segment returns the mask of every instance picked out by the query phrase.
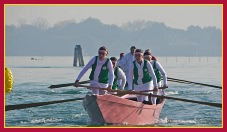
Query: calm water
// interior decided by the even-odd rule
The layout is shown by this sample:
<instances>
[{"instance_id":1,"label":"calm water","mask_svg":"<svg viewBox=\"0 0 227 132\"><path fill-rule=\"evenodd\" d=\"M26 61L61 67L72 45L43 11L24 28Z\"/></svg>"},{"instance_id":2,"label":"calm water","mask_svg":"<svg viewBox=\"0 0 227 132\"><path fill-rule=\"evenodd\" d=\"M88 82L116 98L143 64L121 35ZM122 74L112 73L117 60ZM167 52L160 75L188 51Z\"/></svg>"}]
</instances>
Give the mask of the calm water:
<instances>
[{"instance_id":1,"label":"calm water","mask_svg":"<svg viewBox=\"0 0 227 132\"><path fill-rule=\"evenodd\" d=\"M46 87L54 84L69 83L74 82L75 78L79 73L82 68L78 68L72 67L73 61L73 57L43 57L43 60L31 60L30 57L6 57L6 66L13 70L15 85L12 93L6 94L6 105L50 101L74 98L80 97L84 97L89 90L81 88L70 87L51 90ZM18 110L6 111L6 126L67 126L71 127L80 126L86 126L91 125L87 114L82 106L82 101L73 101L75 102L70 102L44 106ZM212 84L220 86L222 85L222 67L221 58L217 57L191 58L185 57L158 57L159 61L165 69L169 77L183 79L198 82ZM215 126L222 126L222 110L218 108L190 103L180 102L182 101L167 100L167 101L161 113L159 122L156 126ZM167 95L179 98L184 98L193 100L222 103L222 91L219 89L202 86L168 82L169 87L166 91ZM89 75L87 71L87 73L81 80L87 80ZM85 63L91 58L89 57L85 57ZM35 58L42 59L41 57L33 57Z\"/></svg>"}]
</instances>

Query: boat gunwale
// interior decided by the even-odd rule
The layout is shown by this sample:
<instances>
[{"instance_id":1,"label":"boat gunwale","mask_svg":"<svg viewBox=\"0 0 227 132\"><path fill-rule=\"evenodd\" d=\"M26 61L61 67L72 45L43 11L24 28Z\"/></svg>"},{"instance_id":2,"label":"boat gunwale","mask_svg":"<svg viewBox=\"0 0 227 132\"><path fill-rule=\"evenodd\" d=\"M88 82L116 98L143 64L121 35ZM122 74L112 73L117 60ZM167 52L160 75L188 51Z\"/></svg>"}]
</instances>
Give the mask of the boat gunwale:
<instances>
[{"instance_id":1,"label":"boat gunwale","mask_svg":"<svg viewBox=\"0 0 227 132\"><path fill-rule=\"evenodd\" d=\"M123 98L116 96L108 94L105 95L95 95L96 97L97 102L99 100L100 100L108 102L115 103L131 107L141 108L141 104L144 110L145 109L161 109L159 108L163 107L164 104L166 99L163 99L161 103L156 105L152 104L153 105L145 104L141 102L134 101L126 98ZM124 100L128 102L130 102L130 104L127 104L122 101L117 101L119 102L112 101L111 99L101 98L105 96L110 96L120 99Z\"/></svg>"}]
</instances>

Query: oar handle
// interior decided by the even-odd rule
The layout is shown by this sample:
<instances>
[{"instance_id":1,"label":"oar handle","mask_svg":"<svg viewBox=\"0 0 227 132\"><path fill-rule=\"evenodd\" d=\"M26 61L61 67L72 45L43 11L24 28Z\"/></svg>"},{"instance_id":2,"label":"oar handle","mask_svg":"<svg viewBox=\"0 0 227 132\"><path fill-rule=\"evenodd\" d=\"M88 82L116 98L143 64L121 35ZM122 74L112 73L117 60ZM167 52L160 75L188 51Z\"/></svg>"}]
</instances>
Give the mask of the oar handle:
<instances>
[{"instance_id":1,"label":"oar handle","mask_svg":"<svg viewBox=\"0 0 227 132\"><path fill-rule=\"evenodd\" d=\"M156 91L158 90L145 90L141 91L138 92L147 92ZM160 87L157 89L163 89L163 90L169 87Z\"/></svg>"},{"instance_id":2,"label":"oar handle","mask_svg":"<svg viewBox=\"0 0 227 132\"><path fill-rule=\"evenodd\" d=\"M117 90L105 88L96 87L83 85L78 85L78 87L84 87L90 89L92 88L101 90L105 90L111 92L126 92L128 91ZM140 92L144 92L157 91L155 90L146 90L142 91L138 91ZM167 87L160 87L157 89L165 89L169 87Z\"/></svg>"},{"instance_id":3,"label":"oar handle","mask_svg":"<svg viewBox=\"0 0 227 132\"><path fill-rule=\"evenodd\" d=\"M181 101L194 103L206 105L215 107L222 108L222 104L220 103L215 103L205 102L192 100L179 98L172 97L161 95L163 96L151 94L138 92L136 91L126 91L116 90L112 90L105 88L96 87L83 85L79 85L79 87L91 88L95 89L106 90L112 92L118 92L122 94L134 94L148 96L163 98L175 100Z\"/></svg>"},{"instance_id":4,"label":"oar handle","mask_svg":"<svg viewBox=\"0 0 227 132\"><path fill-rule=\"evenodd\" d=\"M134 91L129 91L131 90L127 91L117 90L105 88L96 87L83 85L78 85L78 87L83 87L89 89L94 89L105 90L111 92L116 92L128 94L135 94L132 92L136 92ZM157 91L155 90L146 90L142 91L137 91L142 93L143 92ZM157 89L165 89L168 87L160 87ZM147 95L149 95L148 93Z\"/></svg>"}]
</instances>

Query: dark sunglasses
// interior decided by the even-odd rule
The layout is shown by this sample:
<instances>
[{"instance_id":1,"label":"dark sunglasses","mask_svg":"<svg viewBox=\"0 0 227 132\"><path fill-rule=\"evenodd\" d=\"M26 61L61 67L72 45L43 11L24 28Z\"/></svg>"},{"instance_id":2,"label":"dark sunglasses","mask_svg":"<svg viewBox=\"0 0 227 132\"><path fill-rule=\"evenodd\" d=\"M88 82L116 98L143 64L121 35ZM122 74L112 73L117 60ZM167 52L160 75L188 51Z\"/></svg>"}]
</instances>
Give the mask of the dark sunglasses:
<instances>
[{"instance_id":1,"label":"dark sunglasses","mask_svg":"<svg viewBox=\"0 0 227 132\"><path fill-rule=\"evenodd\" d=\"M107 53L103 52L99 52L98 54L101 55L105 55Z\"/></svg>"},{"instance_id":2,"label":"dark sunglasses","mask_svg":"<svg viewBox=\"0 0 227 132\"><path fill-rule=\"evenodd\" d=\"M143 55L139 54L135 54L135 57L141 57Z\"/></svg>"},{"instance_id":3,"label":"dark sunglasses","mask_svg":"<svg viewBox=\"0 0 227 132\"><path fill-rule=\"evenodd\" d=\"M148 56L144 57L144 59L150 59L150 57L146 57Z\"/></svg>"}]
</instances>

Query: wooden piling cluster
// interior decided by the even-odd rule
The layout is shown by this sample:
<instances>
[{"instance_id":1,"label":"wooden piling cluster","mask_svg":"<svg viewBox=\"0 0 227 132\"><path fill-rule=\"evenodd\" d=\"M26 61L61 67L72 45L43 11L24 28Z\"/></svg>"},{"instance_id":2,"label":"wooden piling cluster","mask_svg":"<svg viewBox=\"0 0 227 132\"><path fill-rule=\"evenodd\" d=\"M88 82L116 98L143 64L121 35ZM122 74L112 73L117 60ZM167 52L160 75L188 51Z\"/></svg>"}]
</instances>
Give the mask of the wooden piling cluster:
<instances>
[{"instance_id":1,"label":"wooden piling cluster","mask_svg":"<svg viewBox=\"0 0 227 132\"><path fill-rule=\"evenodd\" d=\"M77 67L77 60L79 62L79 66L84 66L84 62L82 53L82 49L80 45L76 45L74 51L74 61L73 66L76 67Z\"/></svg>"}]
</instances>

